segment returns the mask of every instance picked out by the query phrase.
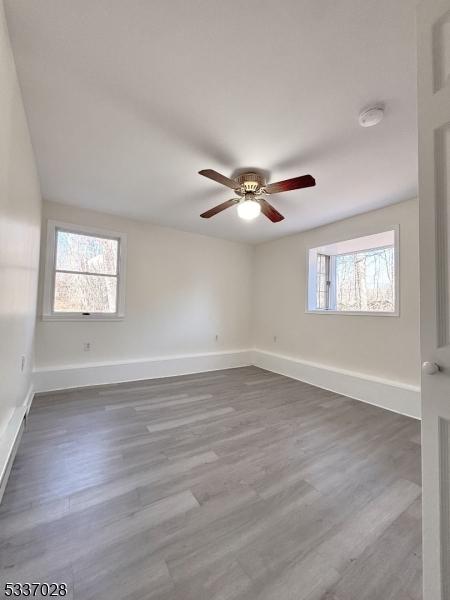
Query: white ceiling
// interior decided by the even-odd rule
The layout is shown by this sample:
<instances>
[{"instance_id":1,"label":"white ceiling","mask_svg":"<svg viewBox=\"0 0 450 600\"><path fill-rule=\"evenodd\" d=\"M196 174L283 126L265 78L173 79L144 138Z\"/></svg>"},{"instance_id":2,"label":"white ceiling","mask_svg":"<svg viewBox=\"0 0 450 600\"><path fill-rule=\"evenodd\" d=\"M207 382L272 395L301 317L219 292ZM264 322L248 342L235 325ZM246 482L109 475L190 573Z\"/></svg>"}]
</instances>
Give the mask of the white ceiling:
<instances>
[{"instance_id":1,"label":"white ceiling","mask_svg":"<svg viewBox=\"0 0 450 600\"><path fill-rule=\"evenodd\" d=\"M415 0L6 0L7 17L39 168L43 195L47 199L146 220L171 227L238 240L258 242L313 227L413 197L417 192L415 44ZM235 168L250 166L269 170L271 182L311 172L318 186L270 197L275 207L287 217L283 223L272 224L262 216L251 223L239 220L235 207L205 221L198 214L233 196L233 192L196 174L199 169L213 168L229 176ZM379 126L363 130L356 120L361 109L377 101L386 103L386 117Z\"/></svg>"}]
</instances>

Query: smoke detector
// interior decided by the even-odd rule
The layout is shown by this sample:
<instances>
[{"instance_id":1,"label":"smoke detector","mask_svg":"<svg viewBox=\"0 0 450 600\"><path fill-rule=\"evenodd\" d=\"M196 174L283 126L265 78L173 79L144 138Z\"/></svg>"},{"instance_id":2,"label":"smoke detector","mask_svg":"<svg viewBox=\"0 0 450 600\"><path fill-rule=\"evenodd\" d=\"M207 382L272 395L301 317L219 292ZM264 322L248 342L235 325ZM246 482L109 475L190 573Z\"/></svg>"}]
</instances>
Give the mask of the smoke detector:
<instances>
[{"instance_id":1,"label":"smoke detector","mask_svg":"<svg viewBox=\"0 0 450 600\"><path fill-rule=\"evenodd\" d=\"M381 122L384 116L384 110L382 106L377 106L365 110L360 113L359 118L359 124L363 127L371 127L376 125Z\"/></svg>"}]
</instances>

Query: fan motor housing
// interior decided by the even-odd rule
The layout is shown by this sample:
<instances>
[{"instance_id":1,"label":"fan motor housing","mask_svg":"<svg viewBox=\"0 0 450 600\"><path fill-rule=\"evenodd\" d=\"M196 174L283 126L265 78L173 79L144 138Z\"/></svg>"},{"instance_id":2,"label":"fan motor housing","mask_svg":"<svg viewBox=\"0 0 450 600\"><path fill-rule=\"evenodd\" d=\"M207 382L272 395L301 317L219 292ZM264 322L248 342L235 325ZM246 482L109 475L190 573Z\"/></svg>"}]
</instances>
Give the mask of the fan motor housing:
<instances>
[{"instance_id":1,"label":"fan motor housing","mask_svg":"<svg viewBox=\"0 0 450 600\"><path fill-rule=\"evenodd\" d=\"M245 192L255 192L265 185L264 177L257 173L251 172L247 172L249 173L244 173L238 176L236 179L241 185L245 190Z\"/></svg>"}]
</instances>

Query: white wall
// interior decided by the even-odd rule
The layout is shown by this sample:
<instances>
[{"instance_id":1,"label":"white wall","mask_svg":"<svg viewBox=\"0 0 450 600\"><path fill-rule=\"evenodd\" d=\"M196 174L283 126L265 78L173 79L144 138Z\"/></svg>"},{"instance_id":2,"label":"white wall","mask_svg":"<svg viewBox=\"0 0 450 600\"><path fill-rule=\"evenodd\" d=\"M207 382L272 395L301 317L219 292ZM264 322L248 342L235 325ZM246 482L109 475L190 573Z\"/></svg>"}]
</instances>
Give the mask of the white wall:
<instances>
[{"instance_id":1,"label":"white wall","mask_svg":"<svg viewBox=\"0 0 450 600\"><path fill-rule=\"evenodd\" d=\"M12 424L26 399L30 389L36 304L37 275L39 255L40 217L41 204L39 187L32 148L7 30L3 2L0 2L0 477L4 459L14 435ZM25 356L25 368L21 370L21 356Z\"/></svg>"},{"instance_id":2,"label":"white wall","mask_svg":"<svg viewBox=\"0 0 450 600\"><path fill-rule=\"evenodd\" d=\"M253 331L254 345L256 349L285 356L326 369L341 370L357 376L379 379L414 390L419 384L419 282L418 239L418 201L412 200L338 222L333 224L259 245L255 250L254 281L255 312ZM306 284L306 253L309 248L344 239L385 230L398 224L400 228L400 317L309 314L305 313ZM311 382L331 387L330 383L319 378ZM268 359L260 365L271 367ZM417 415L416 407L409 413Z\"/></svg>"},{"instance_id":3,"label":"white wall","mask_svg":"<svg viewBox=\"0 0 450 600\"><path fill-rule=\"evenodd\" d=\"M128 237L126 285L126 315L122 322L53 322L38 320L36 344L36 363L38 380L47 379L40 387L47 389L53 385L42 373L88 365L144 361L162 357L248 350L250 346L250 325L251 275L253 249L247 245L175 230L45 201L43 213L43 251L47 219L52 219L124 232ZM91 352L83 351L83 342L91 342ZM98 379L82 379L76 383L97 383ZM152 376L151 372L145 371L142 376ZM39 295L42 303L42 289Z\"/></svg>"},{"instance_id":4,"label":"white wall","mask_svg":"<svg viewBox=\"0 0 450 600\"><path fill-rule=\"evenodd\" d=\"M128 238L126 298L126 317L120 322L58 322L37 320L35 385L39 391L170 375L243 365L252 363L357 398L414 416L420 416L419 363L418 202L413 200L255 247L175 230L50 202L44 202L42 252L44 257L47 219L125 232ZM305 313L306 291L306 255L309 248L344 239L387 230L399 225L400 250L400 316L358 316ZM91 351L83 351L84 342L91 342ZM42 288L37 312L41 313Z\"/></svg>"}]
</instances>

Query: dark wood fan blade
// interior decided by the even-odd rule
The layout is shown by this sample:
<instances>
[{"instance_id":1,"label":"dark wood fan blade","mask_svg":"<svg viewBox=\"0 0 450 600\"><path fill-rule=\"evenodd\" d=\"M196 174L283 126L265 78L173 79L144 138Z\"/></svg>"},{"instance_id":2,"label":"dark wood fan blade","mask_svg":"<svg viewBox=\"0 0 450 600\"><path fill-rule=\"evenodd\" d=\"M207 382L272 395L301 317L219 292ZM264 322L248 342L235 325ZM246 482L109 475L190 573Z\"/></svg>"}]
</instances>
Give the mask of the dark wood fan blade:
<instances>
[{"instance_id":1,"label":"dark wood fan blade","mask_svg":"<svg viewBox=\"0 0 450 600\"><path fill-rule=\"evenodd\" d=\"M200 215L202 218L210 218L215 215L239 202L238 198L234 199L232 199L225 202L205 212Z\"/></svg>"},{"instance_id":2,"label":"dark wood fan blade","mask_svg":"<svg viewBox=\"0 0 450 600\"><path fill-rule=\"evenodd\" d=\"M199 171L199 174L204 176L217 182L230 188L234 190L240 188L240 184L236 181L225 176L211 169L207 169Z\"/></svg>"},{"instance_id":3,"label":"dark wood fan blade","mask_svg":"<svg viewBox=\"0 0 450 600\"><path fill-rule=\"evenodd\" d=\"M288 191L298 189L315 186L316 184L315 179L310 175L306 175L297 177L270 184L265 187L267 193L270 194Z\"/></svg>"},{"instance_id":4,"label":"dark wood fan blade","mask_svg":"<svg viewBox=\"0 0 450 600\"><path fill-rule=\"evenodd\" d=\"M261 208L262 213L269 219L273 222L279 222L283 220L284 216L280 213L269 203L263 198L260 198L259 201Z\"/></svg>"}]
</instances>

